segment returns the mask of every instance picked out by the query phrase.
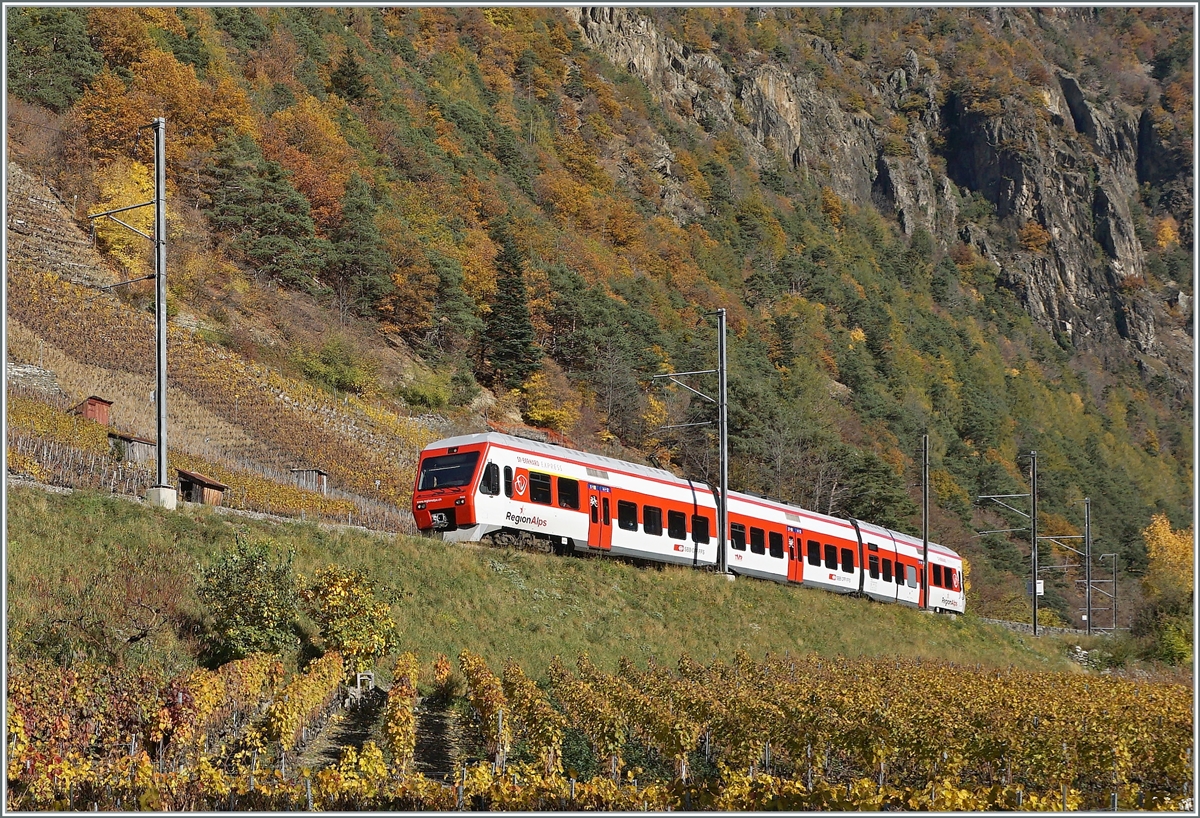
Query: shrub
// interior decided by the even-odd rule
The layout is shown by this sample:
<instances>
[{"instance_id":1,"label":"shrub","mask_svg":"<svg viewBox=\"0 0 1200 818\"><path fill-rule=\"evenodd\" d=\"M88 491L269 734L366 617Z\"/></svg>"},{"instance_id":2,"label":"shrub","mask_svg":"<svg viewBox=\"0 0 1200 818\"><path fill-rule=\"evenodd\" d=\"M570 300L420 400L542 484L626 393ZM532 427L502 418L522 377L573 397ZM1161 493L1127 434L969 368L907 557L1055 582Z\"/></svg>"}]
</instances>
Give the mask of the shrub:
<instances>
[{"instance_id":1,"label":"shrub","mask_svg":"<svg viewBox=\"0 0 1200 818\"><path fill-rule=\"evenodd\" d=\"M1052 238L1048 230L1035 221L1030 220L1020 230L1018 236L1022 247L1028 251L1038 253L1044 252Z\"/></svg>"},{"instance_id":2,"label":"shrub","mask_svg":"<svg viewBox=\"0 0 1200 818\"><path fill-rule=\"evenodd\" d=\"M296 584L293 568L294 552L290 550L273 560L277 547L272 541L248 542L239 537L234 547L221 552L211 564L203 568L198 593L211 618L210 647L215 657L222 661L242 658L254 652L274 653L297 642L291 628L297 613Z\"/></svg>"},{"instance_id":3,"label":"shrub","mask_svg":"<svg viewBox=\"0 0 1200 818\"><path fill-rule=\"evenodd\" d=\"M360 357L349 340L336 336L327 340L317 353L300 353L297 361L305 378L318 385L334 391L352 392L358 395L368 390L374 383L374 367Z\"/></svg>"},{"instance_id":4,"label":"shrub","mask_svg":"<svg viewBox=\"0 0 1200 818\"><path fill-rule=\"evenodd\" d=\"M318 571L311 583L304 583L300 593L307 612L319 626L327 650L339 651L346 660L348 672L360 672L372 667L377 659L395 651L399 644L399 633L386 602L378 600L372 583L363 571L331 565Z\"/></svg>"},{"instance_id":5,"label":"shrub","mask_svg":"<svg viewBox=\"0 0 1200 818\"><path fill-rule=\"evenodd\" d=\"M444 408L447 404L449 397L443 384L435 381L418 382L402 387L398 390L400 396L409 406L434 410Z\"/></svg>"}]
</instances>

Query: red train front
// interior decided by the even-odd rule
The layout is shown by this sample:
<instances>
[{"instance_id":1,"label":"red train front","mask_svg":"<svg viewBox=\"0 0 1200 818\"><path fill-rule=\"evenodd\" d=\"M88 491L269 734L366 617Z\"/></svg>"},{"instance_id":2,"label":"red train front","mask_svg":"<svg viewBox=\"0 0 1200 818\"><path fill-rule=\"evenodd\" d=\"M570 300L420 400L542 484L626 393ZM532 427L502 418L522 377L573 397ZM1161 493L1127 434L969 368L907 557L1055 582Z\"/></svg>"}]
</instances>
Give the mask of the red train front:
<instances>
[{"instance_id":1,"label":"red train front","mask_svg":"<svg viewBox=\"0 0 1200 818\"><path fill-rule=\"evenodd\" d=\"M475 508L473 499L479 480L478 474L487 443L476 439L456 446L457 438L440 442L422 452L413 497L413 511L418 529L422 531L451 532L475 526Z\"/></svg>"}]
</instances>

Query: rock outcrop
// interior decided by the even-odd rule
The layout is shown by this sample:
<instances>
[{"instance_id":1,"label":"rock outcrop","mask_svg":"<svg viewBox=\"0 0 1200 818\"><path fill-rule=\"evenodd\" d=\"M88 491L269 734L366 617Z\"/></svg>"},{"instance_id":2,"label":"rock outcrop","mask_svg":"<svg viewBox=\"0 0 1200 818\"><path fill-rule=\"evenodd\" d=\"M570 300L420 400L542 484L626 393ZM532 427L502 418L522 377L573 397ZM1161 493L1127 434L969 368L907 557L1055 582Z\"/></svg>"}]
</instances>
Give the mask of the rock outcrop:
<instances>
[{"instance_id":1,"label":"rock outcrop","mask_svg":"<svg viewBox=\"0 0 1200 818\"><path fill-rule=\"evenodd\" d=\"M1181 241L1192 241L1191 164L1168 156L1146 113L1113 101L1097 103L1075 77L1062 71L1041 91L1046 116L1036 119L975 113L954 94L933 60L909 50L901 66L869 89L884 109L915 118L916 126L896 134L853 103L821 88L815 75L752 52L741 64L729 67L713 54L692 51L658 30L652 21L632 9L575 7L569 10L585 40L617 65L637 76L665 109L710 131L729 130L737 136L751 160L760 165L784 162L854 203L872 203L895 219L905 234L924 227L946 248L963 241L998 266L1000 281L1019 295L1032 317L1064 342L1120 368L1134 359L1147 375L1165 375L1181 393L1191 391L1192 302L1175 287L1156 294L1145 286L1147 259L1130 209L1141 183L1150 181L1177 193ZM856 71L829 43L813 36L810 49L835 72ZM994 208L994 221L964 218L964 202L980 195ZM1021 230L1046 241L1020 241ZM997 18L995 25L1015 23Z\"/></svg>"}]
</instances>

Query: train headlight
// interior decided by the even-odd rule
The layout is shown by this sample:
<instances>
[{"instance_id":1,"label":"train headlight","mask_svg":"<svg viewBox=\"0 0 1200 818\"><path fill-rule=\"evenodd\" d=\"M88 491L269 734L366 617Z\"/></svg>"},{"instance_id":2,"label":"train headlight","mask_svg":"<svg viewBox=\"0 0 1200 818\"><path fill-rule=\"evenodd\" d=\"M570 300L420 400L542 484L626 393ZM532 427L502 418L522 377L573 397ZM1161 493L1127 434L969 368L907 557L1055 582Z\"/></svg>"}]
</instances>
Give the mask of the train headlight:
<instances>
[{"instance_id":1,"label":"train headlight","mask_svg":"<svg viewBox=\"0 0 1200 818\"><path fill-rule=\"evenodd\" d=\"M465 495L464 497L460 497L455 500L455 505L464 505L466 501Z\"/></svg>"},{"instance_id":2,"label":"train headlight","mask_svg":"<svg viewBox=\"0 0 1200 818\"><path fill-rule=\"evenodd\" d=\"M424 502L419 502L415 507L419 510L424 510L426 507L426 503Z\"/></svg>"}]
</instances>

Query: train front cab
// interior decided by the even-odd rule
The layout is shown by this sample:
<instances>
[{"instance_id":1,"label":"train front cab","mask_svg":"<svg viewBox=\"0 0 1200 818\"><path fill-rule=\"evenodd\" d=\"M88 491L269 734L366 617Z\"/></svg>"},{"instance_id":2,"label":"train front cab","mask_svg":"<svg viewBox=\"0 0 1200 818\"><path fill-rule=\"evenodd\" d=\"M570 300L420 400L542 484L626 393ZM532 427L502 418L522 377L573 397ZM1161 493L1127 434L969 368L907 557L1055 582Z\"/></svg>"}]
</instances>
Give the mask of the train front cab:
<instances>
[{"instance_id":1,"label":"train front cab","mask_svg":"<svg viewBox=\"0 0 1200 818\"><path fill-rule=\"evenodd\" d=\"M446 440L444 446L423 450L418 469L418 476L413 495L413 513L418 529L425 534L441 534L444 539L464 539L467 532L473 533L476 526L475 489L478 484L487 444L480 436L469 436L465 438Z\"/></svg>"}]
</instances>

